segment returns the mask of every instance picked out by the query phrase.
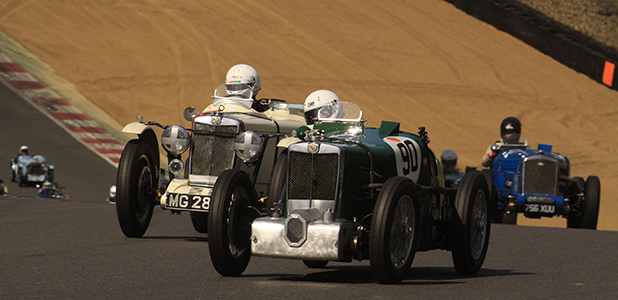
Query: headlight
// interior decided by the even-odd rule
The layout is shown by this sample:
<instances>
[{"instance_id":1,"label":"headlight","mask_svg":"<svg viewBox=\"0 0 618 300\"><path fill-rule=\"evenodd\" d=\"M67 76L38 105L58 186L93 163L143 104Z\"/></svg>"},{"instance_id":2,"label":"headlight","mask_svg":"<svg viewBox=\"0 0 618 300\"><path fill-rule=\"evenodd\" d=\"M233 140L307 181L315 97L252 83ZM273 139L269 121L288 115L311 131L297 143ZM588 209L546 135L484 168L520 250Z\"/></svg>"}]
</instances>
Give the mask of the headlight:
<instances>
[{"instance_id":1,"label":"headlight","mask_svg":"<svg viewBox=\"0 0 618 300\"><path fill-rule=\"evenodd\" d=\"M172 174L177 175L181 173L184 169L184 163L179 159L174 159L170 161L169 166L169 170Z\"/></svg>"},{"instance_id":2,"label":"headlight","mask_svg":"<svg viewBox=\"0 0 618 300\"><path fill-rule=\"evenodd\" d=\"M170 152L172 154L176 155L184 153L189 147L189 134L187 130L183 127L178 125L172 125L165 129L162 135L162 144L166 151Z\"/></svg>"},{"instance_id":3,"label":"headlight","mask_svg":"<svg viewBox=\"0 0 618 300\"><path fill-rule=\"evenodd\" d=\"M247 131L240 134L235 141L234 148L237 155L246 162L251 162L257 160L262 152L262 148L263 142L261 138L257 133L251 131Z\"/></svg>"}]
</instances>

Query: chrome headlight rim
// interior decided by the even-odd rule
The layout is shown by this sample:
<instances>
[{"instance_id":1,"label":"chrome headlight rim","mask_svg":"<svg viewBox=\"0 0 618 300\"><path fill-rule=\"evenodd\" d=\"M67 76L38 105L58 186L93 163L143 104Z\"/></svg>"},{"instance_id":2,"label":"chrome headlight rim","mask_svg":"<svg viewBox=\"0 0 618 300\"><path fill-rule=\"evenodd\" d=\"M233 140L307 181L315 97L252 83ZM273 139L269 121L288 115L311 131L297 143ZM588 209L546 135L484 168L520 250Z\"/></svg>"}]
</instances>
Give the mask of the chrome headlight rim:
<instances>
[{"instance_id":1,"label":"chrome headlight rim","mask_svg":"<svg viewBox=\"0 0 618 300\"><path fill-rule=\"evenodd\" d=\"M238 135L235 141L234 146L234 150L237 156L245 162L253 162L259 159L263 150L263 140L260 135L255 132L251 131L245 131Z\"/></svg>"},{"instance_id":2,"label":"chrome headlight rim","mask_svg":"<svg viewBox=\"0 0 618 300\"><path fill-rule=\"evenodd\" d=\"M169 170L172 174L177 175L181 174L184 170L184 165L183 161L177 158L175 158L169 162L168 167Z\"/></svg>"},{"instance_id":3,"label":"chrome headlight rim","mask_svg":"<svg viewBox=\"0 0 618 300\"><path fill-rule=\"evenodd\" d=\"M172 125L167 127L164 131L161 136L161 143L165 150L171 154L175 155L179 155L185 152L189 148L190 142L190 136L188 130L182 126L178 125Z\"/></svg>"}]
</instances>

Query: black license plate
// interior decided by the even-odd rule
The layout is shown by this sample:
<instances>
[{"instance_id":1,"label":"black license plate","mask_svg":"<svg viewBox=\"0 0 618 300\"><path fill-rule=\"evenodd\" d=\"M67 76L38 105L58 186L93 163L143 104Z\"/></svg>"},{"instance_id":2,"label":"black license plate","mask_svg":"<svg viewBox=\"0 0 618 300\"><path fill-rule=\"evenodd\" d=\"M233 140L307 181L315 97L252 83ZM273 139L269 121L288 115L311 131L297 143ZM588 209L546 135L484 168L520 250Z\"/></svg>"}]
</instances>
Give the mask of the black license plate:
<instances>
[{"instance_id":1,"label":"black license plate","mask_svg":"<svg viewBox=\"0 0 618 300\"><path fill-rule=\"evenodd\" d=\"M175 193L168 193L166 201L166 208L171 209L188 210L195 211L208 212L209 210L210 197L202 195L194 195Z\"/></svg>"},{"instance_id":2,"label":"black license plate","mask_svg":"<svg viewBox=\"0 0 618 300\"><path fill-rule=\"evenodd\" d=\"M552 215L556 214L556 206L553 204L548 204L530 203L526 203L524 206L524 213L535 214L548 215Z\"/></svg>"}]
</instances>

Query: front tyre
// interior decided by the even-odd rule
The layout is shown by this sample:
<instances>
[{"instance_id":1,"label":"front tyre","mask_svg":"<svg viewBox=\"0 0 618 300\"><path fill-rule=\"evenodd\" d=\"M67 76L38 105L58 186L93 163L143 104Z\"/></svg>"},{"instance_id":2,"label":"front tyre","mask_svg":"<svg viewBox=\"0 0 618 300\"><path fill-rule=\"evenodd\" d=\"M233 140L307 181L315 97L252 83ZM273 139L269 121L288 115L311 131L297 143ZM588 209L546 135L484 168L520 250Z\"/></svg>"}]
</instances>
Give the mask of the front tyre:
<instances>
[{"instance_id":1,"label":"front tyre","mask_svg":"<svg viewBox=\"0 0 618 300\"><path fill-rule=\"evenodd\" d=\"M583 213L582 228L587 229L591 229L596 230L597 228L598 217L600 202L600 179L596 176L589 176L585 183L585 190L583 208Z\"/></svg>"},{"instance_id":2,"label":"front tyre","mask_svg":"<svg viewBox=\"0 0 618 300\"><path fill-rule=\"evenodd\" d=\"M208 233L208 213L202 212L197 212L191 211L190 213L192 224L195 230L200 233Z\"/></svg>"},{"instance_id":3,"label":"front tyre","mask_svg":"<svg viewBox=\"0 0 618 300\"><path fill-rule=\"evenodd\" d=\"M303 260L303 262L307 267L315 269L320 269L325 267L328 263L328 261L324 260Z\"/></svg>"},{"instance_id":4,"label":"front tyre","mask_svg":"<svg viewBox=\"0 0 618 300\"><path fill-rule=\"evenodd\" d=\"M124 149L118 166L117 179L116 210L119 223L124 234L128 237L142 237L146 231L150 223L157 195L158 173L158 166L154 165L154 159L153 152L147 144L135 139L128 142Z\"/></svg>"},{"instance_id":5,"label":"front tyre","mask_svg":"<svg viewBox=\"0 0 618 300\"><path fill-rule=\"evenodd\" d=\"M419 221L419 204L418 195L415 185L411 180L404 177L393 177L387 180L379 194L375 204L369 237L370 241L369 257L373 276L377 282L391 284L400 282L410 267L413 261L418 241Z\"/></svg>"},{"instance_id":6,"label":"front tyre","mask_svg":"<svg viewBox=\"0 0 618 300\"><path fill-rule=\"evenodd\" d=\"M479 172L470 172L465 174L457 191L455 198L455 206L457 214L453 222L453 230L451 238L453 243L452 256L455 268L458 274L465 275L472 275L478 273L485 259L488 247L490 231L489 209L490 205L489 200L489 189L485 177Z\"/></svg>"},{"instance_id":7,"label":"front tyre","mask_svg":"<svg viewBox=\"0 0 618 300\"><path fill-rule=\"evenodd\" d=\"M256 207L258 198L248 175L241 170L233 169L224 172L219 176L214 186L211 201L208 226L209 238L209 249L212 263L218 273L224 276L239 276L246 268L250 259L250 238L252 221L260 215Z\"/></svg>"}]
</instances>

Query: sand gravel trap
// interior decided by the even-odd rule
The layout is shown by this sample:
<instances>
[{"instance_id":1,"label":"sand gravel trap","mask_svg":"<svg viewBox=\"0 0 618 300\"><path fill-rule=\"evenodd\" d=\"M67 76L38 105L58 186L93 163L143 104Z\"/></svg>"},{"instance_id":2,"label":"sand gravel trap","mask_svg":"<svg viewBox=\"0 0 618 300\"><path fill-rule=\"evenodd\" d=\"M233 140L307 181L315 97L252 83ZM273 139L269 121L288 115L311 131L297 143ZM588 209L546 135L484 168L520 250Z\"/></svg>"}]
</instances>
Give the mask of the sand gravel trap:
<instances>
[{"instance_id":1,"label":"sand gravel trap","mask_svg":"<svg viewBox=\"0 0 618 300\"><path fill-rule=\"evenodd\" d=\"M344 100L359 103L369 120L369 125L376 126L383 119L401 122L403 130L415 132L419 126L427 127L432 147L438 155L447 147L458 151L460 166L478 166L487 146L499 138L499 122L510 114L521 119L524 125L523 134L531 144L546 143L554 145L554 150L569 156L574 176L598 175L601 179L602 193L599 229L618 230L618 170L618 93L562 65L516 39L461 12L448 3L438 0L412 1L284 1L272 0L258 1L136 0L132 1L90 0L23 1L3 0L0 4L0 29L33 53L121 124L133 121L138 114L165 124L185 122L181 113L186 106L206 107L216 85L222 82L226 71L236 63L252 64L260 73L262 85L260 96L300 102L315 89L331 89ZM524 220L520 217L520 224L566 227L564 219Z\"/></svg>"}]
</instances>

